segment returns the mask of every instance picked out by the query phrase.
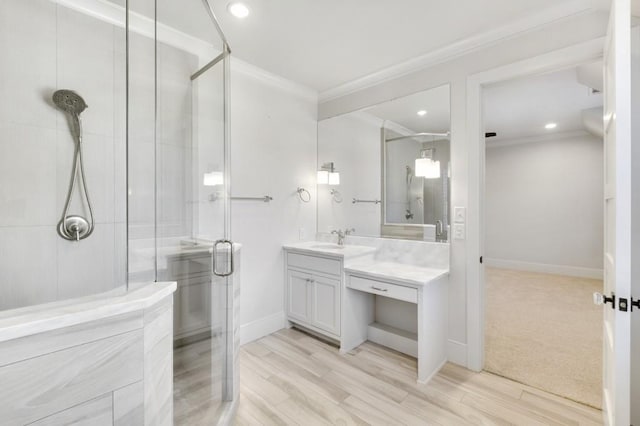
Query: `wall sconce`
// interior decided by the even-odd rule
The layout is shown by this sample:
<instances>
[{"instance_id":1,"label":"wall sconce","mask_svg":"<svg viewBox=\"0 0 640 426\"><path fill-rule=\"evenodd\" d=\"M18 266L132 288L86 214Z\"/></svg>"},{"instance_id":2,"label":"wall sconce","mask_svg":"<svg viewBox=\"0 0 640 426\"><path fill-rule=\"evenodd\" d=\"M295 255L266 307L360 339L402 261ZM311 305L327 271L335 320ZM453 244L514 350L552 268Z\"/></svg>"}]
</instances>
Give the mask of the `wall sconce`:
<instances>
[{"instance_id":1,"label":"wall sconce","mask_svg":"<svg viewBox=\"0 0 640 426\"><path fill-rule=\"evenodd\" d=\"M224 181L223 172L215 171L213 171L208 173L204 173L203 181L203 185L206 186L210 186L223 185Z\"/></svg>"},{"instance_id":2,"label":"wall sconce","mask_svg":"<svg viewBox=\"0 0 640 426\"><path fill-rule=\"evenodd\" d=\"M420 153L420 158L415 160L415 177L423 177L427 179L435 179L440 178L440 161L434 161L433 157L435 153L435 148L422 149Z\"/></svg>"},{"instance_id":3,"label":"wall sconce","mask_svg":"<svg viewBox=\"0 0 640 426\"><path fill-rule=\"evenodd\" d=\"M324 163L320 169L317 173L317 183L319 184L340 185L340 177L339 172L336 172L333 161L328 163Z\"/></svg>"}]
</instances>

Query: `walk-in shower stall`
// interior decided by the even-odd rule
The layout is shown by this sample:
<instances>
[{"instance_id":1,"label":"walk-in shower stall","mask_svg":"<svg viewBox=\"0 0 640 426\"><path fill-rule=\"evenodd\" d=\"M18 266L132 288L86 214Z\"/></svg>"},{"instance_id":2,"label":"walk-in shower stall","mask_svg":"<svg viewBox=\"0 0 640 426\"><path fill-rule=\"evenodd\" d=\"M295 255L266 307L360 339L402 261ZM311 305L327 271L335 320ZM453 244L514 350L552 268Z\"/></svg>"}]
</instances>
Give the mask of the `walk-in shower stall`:
<instances>
[{"instance_id":1,"label":"walk-in shower stall","mask_svg":"<svg viewBox=\"0 0 640 426\"><path fill-rule=\"evenodd\" d=\"M176 424L196 424L200 415L210 420L224 415L237 391L234 367L234 301L238 301L232 272L238 268L229 239L229 47L207 0L3 0L0 4L0 234L0 314L4 319L37 305L66 302L76 298L114 297L151 282L174 281L178 283L174 299L174 418Z\"/></svg>"}]
</instances>

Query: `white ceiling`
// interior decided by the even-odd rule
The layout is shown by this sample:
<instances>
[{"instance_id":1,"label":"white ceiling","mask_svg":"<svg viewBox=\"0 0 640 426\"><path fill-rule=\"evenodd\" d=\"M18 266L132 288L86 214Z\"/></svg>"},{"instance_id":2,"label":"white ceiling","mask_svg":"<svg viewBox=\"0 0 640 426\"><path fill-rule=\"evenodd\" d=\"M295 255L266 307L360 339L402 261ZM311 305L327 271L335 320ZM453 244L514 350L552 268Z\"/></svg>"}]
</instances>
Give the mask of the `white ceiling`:
<instances>
[{"instance_id":1,"label":"white ceiling","mask_svg":"<svg viewBox=\"0 0 640 426\"><path fill-rule=\"evenodd\" d=\"M439 87L400 98L365 109L364 111L381 119L391 121L404 127L415 133L423 132L444 133L450 131L450 90L449 85L444 85ZM427 114L421 117L416 113L421 110L426 110Z\"/></svg>"},{"instance_id":2,"label":"white ceiling","mask_svg":"<svg viewBox=\"0 0 640 426\"><path fill-rule=\"evenodd\" d=\"M459 0L452 1L432 0L268 0L242 0L250 8L251 14L243 20L236 19L227 12L226 8L230 0L210 0L235 55L239 58L272 72L320 91L331 88L453 43L539 12L545 8L571 2L571 0Z\"/></svg>"},{"instance_id":3,"label":"white ceiling","mask_svg":"<svg viewBox=\"0 0 640 426\"><path fill-rule=\"evenodd\" d=\"M484 91L485 131L498 133L497 137L488 141L509 140L554 133L583 130L582 110L603 106L602 94L590 94L588 87L578 83L576 69L572 68L554 73L529 77L511 81L488 87ZM558 123L554 130L548 130L543 127L550 122Z\"/></svg>"},{"instance_id":4,"label":"white ceiling","mask_svg":"<svg viewBox=\"0 0 640 426\"><path fill-rule=\"evenodd\" d=\"M453 1L431 0L242 0L250 9L250 15L244 19L237 19L228 13L227 6L232 0L209 0L228 39L235 57L321 92L469 38L548 11L574 7L581 0L457 0ZM200 0L158 0L158 15L161 22L209 42L217 36ZM133 10L149 15L153 10L151 0L135 0L130 3ZM121 4L124 0L109 0Z\"/></svg>"}]
</instances>

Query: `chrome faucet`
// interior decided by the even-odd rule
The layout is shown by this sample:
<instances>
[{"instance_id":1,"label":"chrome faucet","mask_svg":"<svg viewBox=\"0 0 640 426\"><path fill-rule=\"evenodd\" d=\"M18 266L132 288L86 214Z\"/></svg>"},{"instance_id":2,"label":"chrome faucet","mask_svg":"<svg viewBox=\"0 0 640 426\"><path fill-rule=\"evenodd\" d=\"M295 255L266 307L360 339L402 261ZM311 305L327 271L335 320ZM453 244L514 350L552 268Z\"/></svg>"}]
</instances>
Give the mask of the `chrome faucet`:
<instances>
[{"instance_id":1,"label":"chrome faucet","mask_svg":"<svg viewBox=\"0 0 640 426\"><path fill-rule=\"evenodd\" d=\"M344 230L333 230L332 229L331 234L335 234L338 236L338 240L337 244L341 246L344 245L344 239L349 235L355 231L354 227L349 229Z\"/></svg>"}]
</instances>

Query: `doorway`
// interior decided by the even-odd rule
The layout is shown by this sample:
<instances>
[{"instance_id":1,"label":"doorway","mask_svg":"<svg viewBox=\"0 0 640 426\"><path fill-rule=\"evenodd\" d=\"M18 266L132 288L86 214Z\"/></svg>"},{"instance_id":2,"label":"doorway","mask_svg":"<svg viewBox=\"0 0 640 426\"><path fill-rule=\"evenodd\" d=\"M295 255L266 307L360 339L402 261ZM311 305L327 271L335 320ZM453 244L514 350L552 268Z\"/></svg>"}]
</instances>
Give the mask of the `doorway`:
<instances>
[{"instance_id":1,"label":"doorway","mask_svg":"<svg viewBox=\"0 0 640 426\"><path fill-rule=\"evenodd\" d=\"M592 293L602 291L603 227L603 211L602 62L592 62L555 71L496 83L483 87L484 128L487 132L485 142L484 253L485 277L484 370L596 408L601 408L602 372L602 310L591 303Z\"/></svg>"}]
</instances>

